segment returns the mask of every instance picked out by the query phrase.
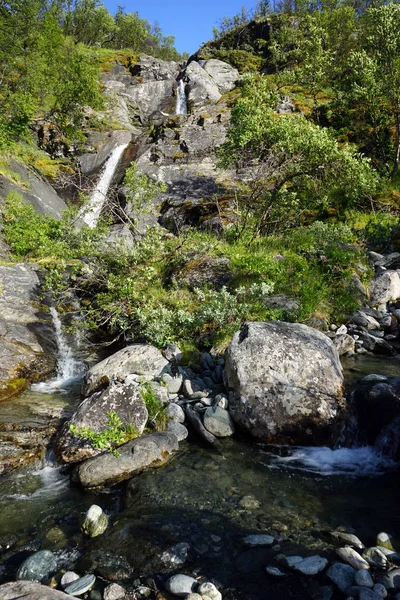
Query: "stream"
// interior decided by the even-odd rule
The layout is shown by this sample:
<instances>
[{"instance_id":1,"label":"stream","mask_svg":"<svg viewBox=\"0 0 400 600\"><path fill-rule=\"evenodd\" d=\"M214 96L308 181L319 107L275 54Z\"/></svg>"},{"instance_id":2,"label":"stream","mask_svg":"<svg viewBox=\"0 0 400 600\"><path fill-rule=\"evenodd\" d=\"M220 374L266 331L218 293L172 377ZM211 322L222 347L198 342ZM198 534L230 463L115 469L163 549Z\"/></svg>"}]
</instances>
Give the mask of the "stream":
<instances>
[{"instance_id":1,"label":"stream","mask_svg":"<svg viewBox=\"0 0 400 600\"><path fill-rule=\"evenodd\" d=\"M80 573L93 572L100 577L96 585L101 590L104 585L100 578L120 582L128 591L135 581L146 582L149 576L161 586L170 572L186 572L206 576L224 589L223 599L259 599L312 598L315 579L293 574L283 579L270 578L264 570L267 565L276 566L276 553L308 555L317 553L333 559L334 549L327 533L340 526L353 531L367 544L373 545L378 532L387 531L400 539L400 491L396 464L371 447L337 449L271 447L239 437L222 441L220 453L206 449L194 439L181 443L179 454L163 468L144 472L123 486L97 493L85 492L69 483L69 469L56 464L50 447L40 466L19 468L0 478L0 548L3 552L0 568L0 582L12 580L16 569L25 557L40 548L55 551L60 569L73 569ZM55 321L60 356L56 377L44 384L35 385L19 397L0 403L0 423L28 423L50 414L65 417L72 413L78 403L82 364L71 352ZM400 374L400 361L369 358L353 359L344 364L347 379L356 379L370 372L392 375ZM93 504L99 504L111 518L111 525L103 535L93 539L86 538L79 530L88 507ZM251 533L268 533L275 537L277 548L246 548L242 540ZM319 578L320 586L330 582L322 574Z\"/></svg>"}]
</instances>

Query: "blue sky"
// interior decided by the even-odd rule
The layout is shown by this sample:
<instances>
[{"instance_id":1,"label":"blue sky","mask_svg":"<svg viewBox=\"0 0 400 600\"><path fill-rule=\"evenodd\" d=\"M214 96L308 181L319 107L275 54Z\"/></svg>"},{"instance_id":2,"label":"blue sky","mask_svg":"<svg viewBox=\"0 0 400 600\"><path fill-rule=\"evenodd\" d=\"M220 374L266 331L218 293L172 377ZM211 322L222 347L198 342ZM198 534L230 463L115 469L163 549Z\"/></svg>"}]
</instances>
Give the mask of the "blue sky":
<instances>
[{"instance_id":1,"label":"blue sky","mask_svg":"<svg viewBox=\"0 0 400 600\"><path fill-rule=\"evenodd\" d=\"M248 2L241 0L203 0L199 2L191 0L125 0L102 0L113 15L119 4L125 7L126 12L138 12L140 16L152 22L158 21L164 35L175 35L176 47L179 52L186 51L190 54L194 52L205 42L212 38L212 28L218 25L218 21L225 15L230 17L240 12L243 5L250 10L255 6L257 0L253 2Z\"/></svg>"}]
</instances>

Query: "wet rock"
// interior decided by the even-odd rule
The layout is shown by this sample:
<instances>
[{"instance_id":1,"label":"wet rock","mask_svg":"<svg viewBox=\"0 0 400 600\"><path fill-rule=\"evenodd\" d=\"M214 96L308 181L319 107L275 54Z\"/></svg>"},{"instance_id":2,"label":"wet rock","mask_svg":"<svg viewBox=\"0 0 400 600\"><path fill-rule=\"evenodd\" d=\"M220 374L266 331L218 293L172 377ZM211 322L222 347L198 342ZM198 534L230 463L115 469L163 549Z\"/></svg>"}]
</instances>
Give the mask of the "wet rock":
<instances>
[{"instance_id":1,"label":"wet rock","mask_svg":"<svg viewBox=\"0 0 400 600\"><path fill-rule=\"evenodd\" d=\"M368 588L360 588L358 598L360 600L379 600L383 597Z\"/></svg>"},{"instance_id":2,"label":"wet rock","mask_svg":"<svg viewBox=\"0 0 400 600\"><path fill-rule=\"evenodd\" d=\"M294 567L295 570L300 572L305 575L314 575L322 571L328 565L328 560L322 557L318 556L312 556L304 559L300 562L295 564Z\"/></svg>"},{"instance_id":3,"label":"wet rock","mask_svg":"<svg viewBox=\"0 0 400 600\"><path fill-rule=\"evenodd\" d=\"M206 409L203 419L203 422L206 429L215 436L220 438L232 436L235 430L233 422L228 411L221 408L219 406L215 406Z\"/></svg>"},{"instance_id":4,"label":"wet rock","mask_svg":"<svg viewBox=\"0 0 400 600\"><path fill-rule=\"evenodd\" d=\"M357 552L353 548L347 547L337 549L336 551L340 558L346 562L351 566L358 570L363 569L369 569L370 567L367 561Z\"/></svg>"},{"instance_id":5,"label":"wet rock","mask_svg":"<svg viewBox=\"0 0 400 600\"><path fill-rule=\"evenodd\" d=\"M115 583L112 583L105 588L103 594L103 600L124 600L126 594L125 589L121 586Z\"/></svg>"},{"instance_id":6,"label":"wet rock","mask_svg":"<svg viewBox=\"0 0 400 600\"><path fill-rule=\"evenodd\" d=\"M168 374L164 374L161 378L161 380L166 387L168 391L168 393L174 394L178 394L179 393L182 386L183 380L182 376L178 375L172 376Z\"/></svg>"},{"instance_id":7,"label":"wet rock","mask_svg":"<svg viewBox=\"0 0 400 600\"><path fill-rule=\"evenodd\" d=\"M198 589L198 593L204 598L204 596L208 596L211 600L222 600L222 595L213 583L209 582L204 582L199 585Z\"/></svg>"},{"instance_id":8,"label":"wet rock","mask_svg":"<svg viewBox=\"0 0 400 600\"><path fill-rule=\"evenodd\" d=\"M124 382L127 377L132 374L139 375L145 380L151 380L156 377L161 376L165 373L171 374L169 363L162 355L158 349L150 345L142 344L135 344L122 349L111 356L90 368L86 376L83 388L83 392L86 396L94 392L99 388L107 385L112 381L120 381Z\"/></svg>"},{"instance_id":9,"label":"wet rock","mask_svg":"<svg viewBox=\"0 0 400 600\"><path fill-rule=\"evenodd\" d=\"M112 383L105 391L96 392L82 402L69 421L65 423L57 440L55 450L61 461L65 463L72 463L81 461L99 454L101 450L95 448L85 439L70 432L70 427L88 427L97 433L101 433L107 428L109 412L116 413L124 425L132 426L139 436L142 433L148 420L148 412L138 386L133 384Z\"/></svg>"},{"instance_id":10,"label":"wet rock","mask_svg":"<svg viewBox=\"0 0 400 600\"><path fill-rule=\"evenodd\" d=\"M365 547L359 538L353 534L348 533L337 530L330 532L331 537L340 543L345 543L345 544L354 548L358 550L363 550Z\"/></svg>"},{"instance_id":11,"label":"wet rock","mask_svg":"<svg viewBox=\"0 0 400 600\"><path fill-rule=\"evenodd\" d=\"M393 546L392 539L393 539L391 535L385 532L380 532L377 536L377 538L376 545L382 547L383 547L394 552L395 550Z\"/></svg>"},{"instance_id":12,"label":"wet rock","mask_svg":"<svg viewBox=\"0 0 400 600\"><path fill-rule=\"evenodd\" d=\"M198 585L197 581L192 577L186 575L178 574L173 576L168 579L165 585L167 591L176 596L180 597L184 597L192 592L196 592Z\"/></svg>"},{"instance_id":13,"label":"wet rock","mask_svg":"<svg viewBox=\"0 0 400 600\"><path fill-rule=\"evenodd\" d=\"M281 571L278 567L268 566L266 568L266 572L270 575L276 577L282 577L286 575L285 573Z\"/></svg>"},{"instance_id":14,"label":"wet rock","mask_svg":"<svg viewBox=\"0 0 400 600\"><path fill-rule=\"evenodd\" d=\"M166 414L169 418L171 420L175 422L183 424L185 420L185 413L181 406L175 403L170 403L168 407L166 409Z\"/></svg>"},{"instance_id":15,"label":"wet rock","mask_svg":"<svg viewBox=\"0 0 400 600\"><path fill-rule=\"evenodd\" d=\"M327 570L326 574L338 587L343 593L346 593L346 590L354 584L355 580L356 569L355 569L349 565L341 563L335 563Z\"/></svg>"},{"instance_id":16,"label":"wet rock","mask_svg":"<svg viewBox=\"0 0 400 600\"><path fill-rule=\"evenodd\" d=\"M140 437L123 445L118 448L120 455L116 456L110 453L106 453L88 460L77 467L74 477L85 488L109 486L130 478L136 473L140 472L146 468L160 466L166 463L178 449L178 442L175 434L165 433L156 433Z\"/></svg>"},{"instance_id":17,"label":"wet rock","mask_svg":"<svg viewBox=\"0 0 400 600\"><path fill-rule=\"evenodd\" d=\"M383 569L387 567L387 559L385 555L376 547L370 547L363 552L363 558L372 566Z\"/></svg>"},{"instance_id":18,"label":"wet rock","mask_svg":"<svg viewBox=\"0 0 400 600\"><path fill-rule=\"evenodd\" d=\"M288 567L293 568L298 564L302 562L303 561L303 557L296 555L291 555L293 556L288 556L284 557L283 561L285 562Z\"/></svg>"},{"instance_id":19,"label":"wet rock","mask_svg":"<svg viewBox=\"0 0 400 600\"><path fill-rule=\"evenodd\" d=\"M0 585L0 598L3 600L60 600L70 600L71 596L63 592L52 589L39 583L35 583L26 581L19 581L3 584L5 585Z\"/></svg>"},{"instance_id":20,"label":"wet rock","mask_svg":"<svg viewBox=\"0 0 400 600\"><path fill-rule=\"evenodd\" d=\"M91 538L96 537L102 534L107 529L108 525L108 517L98 505L92 505L87 512L83 523L81 528L83 532Z\"/></svg>"},{"instance_id":21,"label":"wet rock","mask_svg":"<svg viewBox=\"0 0 400 600\"><path fill-rule=\"evenodd\" d=\"M249 535L243 540L246 545L251 547L264 546L272 546L275 540L273 536L265 534L253 534Z\"/></svg>"},{"instance_id":22,"label":"wet rock","mask_svg":"<svg viewBox=\"0 0 400 600\"><path fill-rule=\"evenodd\" d=\"M376 594L382 598L386 598L388 594L386 589L384 585L379 583L377 583L373 586L373 590L375 593Z\"/></svg>"},{"instance_id":23,"label":"wet rock","mask_svg":"<svg viewBox=\"0 0 400 600\"><path fill-rule=\"evenodd\" d=\"M338 353L340 357L348 352L355 352L355 340L351 336L346 334L341 335L336 335L333 339L332 337L332 342Z\"/></svg>"},{"instance_id":24,"label":"wet rock","mask_svg":"<svg viewBox=\"0 0 400 600\"><path fill-rule=\"evenodd\" d=\"M387 590L400 589L400 569L396 568L389 571L383 575L378 578L378 582L384 585Z\"/></svg>"},{"instance_id":25,"label":"wet rock","mask_svg":"<svg viewBox=\"0 0 400 600\"><path fill-rule=\"evenodd\" d=\"M57 569L57 565L55 557L53 553L47 550L41 550L28 557L20 566L16 574L16 580L23 580L41 582L48 579Z\"/></svg>"},{"instance_id":26,"label":"wet rock","mask_svg":"<svg viewBox=\"0 0 400 600\"><path fill-rule=\"evenodd\" d=\"M373 580L368 570L363 569L358 571L357 571L355 575L355 585L363 587L372 588L374 584Z\"/></svg>"},{"instance_id":27,"label":"wet rock","mask_svg":"<svg viewBox=\"0 0 400 600\"><path fill-rule=\"evenodd\" d=\"M161 560L166 566L171 567L175 567L179 566L183 564L187 561L190 549L190 544L183 542L172 547L167 549L161 556Z\"/></svg>"},{"instance_id":28,"label":"wet rock","mask_svg":"<svg viewBox=\"0 0 400 600\"><path fill-rule=\"evenodd\" d=\"M64 590L66 594L70 594L72 596L81 596L92 588L97 578L92 574L88 574L67 585Z\"/></svg>"},{"instance_id":29,"label":"wet rock","mask_svg":"<svg viewBox=\"0 0 400 600\"><path fill-rule=\"evenodd\" d=\"M260 507L260 503L254 496L250 495L246 495L241 498L239 502L239 507L248 510L252 510L256 509Z\"/></svg>"},{"instance_id":30,"label":"wet rock","mask_svg":"<svg viewBox=\"0 0 400 600\"><path fill-rule=\"evenodd\" d=\"M187 439L188 435L188 431L186 427L182 424L177 422L171 421L167 424L166 432L175 435L179 443L180 442L184 440Z\"/></svg>"},{"instance_id":31,"label":"wet rock","mask_svg":"<svg viewBox=\"0 0 400 600\"><path fill-rule=\"evenodd\" d=\"M72 571L68 571L62 575L60 582L60 584L63 590L64 590L66 586L75 581L79 579L80 577L78 574Z\"/></svg>"},{"instance_id":32,"label":"wet rock","mask_svg":"<svg viewBox=\"0 0 400 600\"><path fill-rule=\"evenodd\" d=\"M131 133L127 131L119 130L108 133L96 133L89 137L86 146L91 147L91 151L80 155L79 159L80 171L85 175L91 175L92 173L99 172L110 156L111 153L119 146L127 144L131 141ZM93 151L95 147L97 151Z\"/></svg>"},{"instance_id":33,"label":"wet rock","mask_svg":"<svg viewBox=\"0 0 400 600\"><path fill-rule=\"evenodd\" d=\"M185 405L185 413L187 417L189 422L198 435L208 444L214 447L218 447L219 442L217 438L206 429L203 424L201 418L197 412L188 405Z\"/></svg>"},{"instance_id":34,"label":"wet rock","mask_svg":"<svg viewBox=\"0 0 400 600\"><path fill-rule=\"evenodd\" d=\"M224 378L226 387L232 391L229 400L229 411L234 420L257 438L276 443L314 443L331 440L333 436L332 428L339 419L342 402L343 375L338 355L331 342L324 334L304 325L279 322L255 323L248 322L234 336L226 352L226 364Z\"/></svg>"},{"instance_id":35,"label":"wet rock","mask_svg":"<svg viewBox=\"0 0 400 600\"><path fill-rule=\"evenodd\" d=\"M2 553L6 552L14 546L18 541L18 537L13 534L9 534L0 538L0 553Z\"/></svg>"}]
</instances>

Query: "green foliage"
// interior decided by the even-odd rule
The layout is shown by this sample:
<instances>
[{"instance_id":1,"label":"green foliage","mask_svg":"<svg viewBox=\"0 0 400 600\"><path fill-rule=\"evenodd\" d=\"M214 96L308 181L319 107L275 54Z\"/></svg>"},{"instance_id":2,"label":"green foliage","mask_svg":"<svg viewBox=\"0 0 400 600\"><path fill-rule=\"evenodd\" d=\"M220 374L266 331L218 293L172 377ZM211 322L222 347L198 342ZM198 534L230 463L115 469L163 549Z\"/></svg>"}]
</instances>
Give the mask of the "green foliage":
<instances>
[{"instance_id":1,"label":"green foliage","mask_svg":"<svg viewBox=\"0 0 400 600\"><path fill-rule=\"evenodd\" d=\"M140 386L140 393L148 411L148 418L147 427L159 431L164 431L168 422L168 417L165 411L165 407L156 396L151 382L146 382Z\"/></svg>"},{"instance_id":2,"label":"green foliage","mask_svg":"<svg viewBox=\"0 0 400 600\"><path fill-rule=\"evenodd\" d=\"M106 413L108 418L107 426L105 430L101 432L96 432L92 429L86 426L78 426L71 424L68 430L76 437L81 438L89 442L94 449L107 449L117 457L120 455L117 449L117 447L139 436L139 434L132 424L124 425L119 416L114 412L111 411Z\"/></svg>"}]
</instances>

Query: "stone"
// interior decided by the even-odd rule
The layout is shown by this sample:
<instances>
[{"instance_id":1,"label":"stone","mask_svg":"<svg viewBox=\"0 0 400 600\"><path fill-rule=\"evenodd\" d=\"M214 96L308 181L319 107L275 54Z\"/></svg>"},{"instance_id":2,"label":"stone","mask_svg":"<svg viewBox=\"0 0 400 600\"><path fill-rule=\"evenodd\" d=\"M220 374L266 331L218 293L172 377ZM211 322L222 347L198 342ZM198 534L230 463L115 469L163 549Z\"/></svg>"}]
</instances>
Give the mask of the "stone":
<instances>
[{"instance_id":1,"label":"stone","mask_svg":"<svg viewBox=\"0 0 400 600\"><path fill-rule=\"evenodd\" d=\"M337 351L340 357L349 352L355 352L355 340L351 336L346 334L341 335L336 335L332 338L332 342Z\"/></svg>"},{"instance_id":2,"label":"stone","mask_svg":"<svg viewBox=\"0 0 400 600\"><path fill-rule=\"evenodd\" d=\"M360 588L359 592L358 597L359 600L379 600L383 597L376 593L372 590L368 588Z\"/></svg>"},{"instance_id":3,"label":"stone","mask_svg":"<svg viewBox=\"0 0 400 600\"><path fill-rule=\"evenodd\" d=\"M108 526L108 517L98 505L92 505L88 510L86 514L85 518L81 527L82 531L91 538L96 537L100 535L105 532Z\"/></svg>"},{"instance_id":4,"label":"stone","mask_svg":"<svg viewBox=\"0 0 400 600\"><path fill-rule=\"evenodd\" d=\"M394 552L396 550L393 546L392 539L393 539L391 535L385 532L380 532L377 536L376 545L379 546L383 547Z\"/></svg>"},{"instance_id":5,"label":"stone","mask_svg":"<svg viewBox=\"0 0 400 600\"><path fill-rule=\"evenodd\" d=\"M385 382L388 378L388 377L383 375L377 374L369 374L362 379L362 382Z\"/></svg>"},{"instance_id":6,"label":"stone","mask_svg":"<svg viewBox=\"0 0 400 600\"><path fill-rule=\"evenodd\" d=\"M339 421L343 402L343 374L338 355L330 339L322 333L305 325L295 323L275 322L250 322L243 325L241 330L235 334L226 352L226 363L224 375L225 386L231 391L229 398L229 411L233 420L257 438L267 442L300 444L328 442L333 440L333 426Z\"/></svg>"},{"instance_id":7,"label":"stone","mask_svg":"<svg viewBox=\"0 0 400 600\"><path fill-rule=\"evenodd\" d=\"M163 375L162 375L161 379L162 383L167 387L168 393L177 394L180 392L182 386L183 380L182 376L178 375L172 376L167 373Z\"/></svg>"},{"instance_id":8,"label":"stone","mask_svg":"<svg viewBox=\"0 0 400 600\"><path fill-rule=\"evenodd\" d=\"M288 567L292 568L303 561L303 557L296 555L293 555L289 556L285 556L284 561Z\"/></svg>"},{"instance_id":9,"label":"stone","mask_svg":"<svg viewBox=\"0 0 400 600\"><path fill-rule=\"evenodd\" d=\"M121 586L115 583L112 583L105 588L103 594L103 600L124 600L124 599L126 595L125 589Z\"/></svg>"},{"instance_id":10,"label":"stone","mask_svg":"<svg viewBox=\"0 0 400 600\"><path fill-rule=\"evenodd\" d=\"M190 544L183 542L175 545L167 549L161 556L161 560L164 564L170 568L179 566L183 564L187 561L189 554L190 548Z\"/></svg>"},{"instance_id":11,"label":"stone","mask_svg":"<svg viewBox=\"0 0 400 600\"><path fill-rule=\"evenodd\" d=\"M199 595L201 594L194 593L190 593L192 594L188 594L185 598L185 600L204 600L204 596Z\"/></svg>"},{"instance_id":12,"label":"stone","mask_svg":"<svg viewBox=\"0 0 400 600\"><path fill-rule=\"evenodd\" d=\"M148 412L140 392L140 388L135 384L113 383L103 391L96 392L82 402L69 421L65 423L56 442L55 451L60 460L65 463L75 463L97 455L102 451L93 447L90 442L79 436L72 434L70 430L71 425L75 427L88 427L98 434L107 428L109 412L116 413L124 425L132 426L138 435L142 434L148 419Z\"/></svg>"},{"instance_id":13,"label":"stone","mask_svg":"<svg viewBox=\"0 0 400 600\"><path fill-rule=\"evenodd\" d=\"M186 575L180 574L176 574L168 579L165 585L166 590L172 594L179 597L185 597L186 595L197 591L198 584L196 580L192 577Z\"/></svg>"},{"instance_id":14,"label":"stone","mask_svg":"<svg viewBox=\"0 0 400 600\"><path fill-rule=\"evenodd\" d=\"M183 424L185 420L185 413L181 406L175 403L170 403L165 412L169 419L175 422Z\"/></svg>"},{"instance_id":15,"label":"stone","mask_svg":"<svg viewBox=\"0 0 400 600\"><path fill-rule=\"evenodd\" d=\"M86 176L99 172L109 158L112 152L119 146L128 144L131 140L131 134L129 131L118 130L105 134L97 133L89 137L86 145L91 149L96 148L96 151L87 152L80 155L79 158L80 171Z\"/></svg>"},{"instance_id":16,"label":"stone","mask_svg":"<svg viewBox=\"0 0 400 600\"><path fill-rule=\"evenodd\" d=\"M374 584L373 580L368 570L363 569L358 571L357 571L355 575L355 585L363 587L372 588Z\"/></svg>"},{"instance_id":17,"label":"stone","mask_svg":"<svg viewBox=\"0 0 400 600\"><path fill-rule=\"evenodd\" d=\"M227 63L216 59L209 59L204 64L204 69L216 84L221 94L231 91L237 84L240 78L238 70Z\"/></svg>"},{"instance_id":18,"label":"stone","mask_svg":"<svg viewBox=\"0 0 400 600\"><path fill-rule=\"evenodd\" d=\"M273 536L266 534L253 534L246 536L243 541L246 545L251 547L264 546L272 546L275 540Z\"/></svg>"},{"instance_id":19,"label":"stone","mask_svg":"<svg viewBox=\"0 0 400 600\"><path fill-rule=\"evenodd\" d=\"M61 600L71 600L71 596L63 592L55 590L41 584L27 581L19 581L15 582L11 582L0 586L0 596L1 600Z\"/></svg>"},{"instance_id":20,"label":"stone","mask_svg":"<svg viewBox=\"0 0 400 600\"><path fill-rule=\"evenodd\" d=\"M379 548L375 547L371 547L363 551L363 558L372 566L383 569L386 568L388 562L386 557Z\"/></svg>"},{"instance_id":21,"label":"stone","mask_svg":"<svg viewBox=\"0 0 400 600\"><path fill-rule=\"evenodd\" d=\"M345 325L341 325L340 327L336 329L336 335L344 335L348 333L347 327Z\"/></svg>"},{"instance_id":22,"label":"stone","mask_svg":"<svg viewBox=\"0 0 400 600\"><path fill-rule=\"evenodd\" d=\"M17 571L16 576L16 580L23 580L41 582L47 580L57 569L57 565L55 557L53 553L47 550L41 550L31 555L22 563Z\"/></svg>"},{"instance_id":23,"label":"stone","mask_svg":"<svg viewBox=\"0 0 400 600\"><path fill-rule=\"evenodd\" d=\"M354 548L358 550L362 550L366 547L359 538L353 534L352 534L338 530L330 532L331 537L340 543L345 543L345 544Z\"/></svg>"},{"instance_id":24,"label":"stone","mask_svg":"<svg viewBox=\"0 0 400 600\"><path fill-rule=\"evenodd\" d=\"M78 466L73 476L84 488L92 488L109 486L131 478L135 474L142 471L146 468L160 466L166 463L178 449L178 441L175 435L165 432L160 433L154 433L137 438L118 448L119 456L108 453L90 459Z\"/></svg>"},{"instance_id":25,"label":"stone","mask_svg":"<svg viewBox=\"0 0 400 600\"><path fill-rule=\"evenodd\" d=\"M344 547L336 550L336 551L340 558L346 562L351 566L357 570L364 569L369 569L370 567L368 562L357 552L352 548L348 547Z\"/></svg>"},{"instance_id":26,"label":"stone","mask_svg":"<svg viewBox=\"0 0 400 600\"><path fill-rule=\"evenodd\" d=\"M75 581L79 579L80 577L78 574L72 571L68 571L62 575L60 582L60 584L63 590L64 590L66 586Z\"/></svg>"},{"instance_id":27,"label":"stone","mask_svg":"<svg viewBox=\"0 0 400 600\"><path fill-rule=\"evenodd\" d=\"M388 594L386 589L384 585L380 583L376 583L373 587L373 590L375 593L376 594L382 598L386 598Z\"/></svg>"},{"instance_id":28,"label":"stone","mask_svg":"<svg viewBox=\"0 0 400 600\"><path fill-rule=\"evenodd\" d=\"M225 397L221 397L216 403L217 406L224 410L228 410L229 408L229 402L227 398Z\"/></svg>"},{"instance_id":29,"label":"stone","mask_svg":"<svg viewBox=\"0 0 400 600\"><path fill-rule=\"evenodd\" d=\"M234 434L235 428L231 417L228 411L223 409L218 406L210 407L205 411L203 419L204 427L211 433L219 438L228 437Z\"/></svg>"},{"instance_id":30,"label":"stone","mask_svg":"<svg viewBox=\"0 0 400 600\"><path fill-rule=\"evenodd\" d=\"M246 509L247 510L251 510L256 509L260 507L260 503L254 496L250 495L245 495L247 496L244 496L240 499L239 504L240 508Z\"/></svg>"},{"instance_id":31,"label":"stone","mask_svg":"<svg viewBox=\"0 0 400 600\"><path fill-rule=\"evenodd\" d=\"M374 306L397 300L400 296L400 277L398 271L384 271L375 275L370 284L370 302L371 306Z\"/></svg>"},{"instance_id":32,"label":"stone","mask_svg":"<svg viewBox=\"0 0 400 600\"><path fill-rule=\"evenodd\" d=\"M378 582L384 585L387 590L400 589L400 568L396 568L389 571L382 575L378 578Z\"/></svg>"},{"instance_id":33,"label":"stone","mask_svg":"<svg viewBox=\"0 0 400 600\"><path fill-rule=\"evenodd\" d=\"M184 440L187 439L188 435L188 429L182 424L177 422L171 421L167 424L166 432L175 435L179 443L180 442Z\"/></svg>"},{"instance_id":34,"label":"stone","mask_svg":"<svg viewBox=\"0 0 400 600\"><path fill-rule=\"evenodd\" d=\"M302 561L295 564L294 567L295 570L300 572L305 575L315 575L325 569L328 563L328 559L318 556L313 556L303 559Z\"/></svg>"},{"instance_id":35,"label":"stone","mask_svg":"<svg viewBox=\"0 0 400 600\"><path fill-rule=\"evenodd\" d=\"M266 307L275 309L280 310L286 315L290 315L295 312L299 310L300 306L300 302L293 298L284 294L275 294L263 298L263 302Z\"/></svg>"},{"instance_id":36,"label":"stone","mask_svg":"<svg viewBox=\"0 0 400 600\"><path fill-rule=\"evenodd\" d=\"M335 563L327 570L326 574L337 586L344 594L350 586L354 585L355 579L356 569L355 569L349 565L341 563Z\"/></svg>"},{"instance_id":37,"label":"stone","mask_svg":"<svg viewBox=\"0 0 400 600\"><path fill-rule=\"evenodd\" d=\"M282 572L279 568L271 566L267 566L266 568L266 572L270 575L276 577L282 577L286 575L284 572Z\"/></svg>"},{"instance_id":38,"label":"stone","mask_svg":"<svg viewBox=\"0 0 400 600\"><path fill-rule=\"evenodd\" d=\"M90 368L85 378L83 389L84 396L87 396L108 384L112 381L120 381L124 382L127 376L131 374L141 375L144 380L151 380L156 377L160 377L165 373L171 374L169 363L162 355L158 349L150 345L144 344L135 344L126 347L100 362Z\"/></svg>"},{"instance_id":39,"label":"stone","mask_svg":"<svg viewBox=\"0 0 400 600\"><path fill-rule=\"evenodd\" d=\"M81 596L92 588L97 578L92 574L88 574L69 584L65 588L65 593L74 596Z\"/></svg>"},{"instance_id":40,"label":"stone","mask_svg":"<svg viewBox=\"0 0 400 600\"><path fill-rule=\"evenodd\" d=\"M189 104L193 107L203 106L210 102L215 104L221 98L221 94L219 90L218 86L211 76L201 67L199 63L192 61L185 70L184 81L187 81L187 88L188 92L187 96Z\"/></svg>"},{"instance_id":41,"label":"stone","mask_svg":"<svg viewBox=\"0 0 400 600\"><path fill-rule=\"evenodd\" d=\"M162 354L169 362L177 364L182 360L183 356L183 354L179 347L175 344L170 343L172 344L167 344L165 348L162 350Z\"/></svg>"},{"instance_id":42,"label":"stone","mask_svg":"<svg viewBox=\"0 0 400 600\"><path fill-rule=\"evenodd\" d=\"M202 596L207 596L212 600L222 600L222 595L216 587L212 582L204 582L199 585L198 589L198 593Z\"/></svg>"}]
</instances>

